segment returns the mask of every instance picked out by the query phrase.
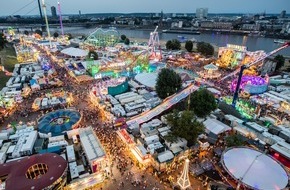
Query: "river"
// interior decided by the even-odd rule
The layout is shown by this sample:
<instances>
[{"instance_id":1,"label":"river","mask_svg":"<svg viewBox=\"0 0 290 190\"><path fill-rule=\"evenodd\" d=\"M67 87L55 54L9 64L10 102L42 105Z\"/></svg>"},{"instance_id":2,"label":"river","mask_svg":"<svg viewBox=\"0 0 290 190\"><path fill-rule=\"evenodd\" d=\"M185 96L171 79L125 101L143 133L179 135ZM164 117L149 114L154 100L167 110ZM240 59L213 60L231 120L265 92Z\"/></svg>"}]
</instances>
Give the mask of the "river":
<instances>
[{"instance_id":1,"label":"river","mask_svg":"<svg viewBox=\"0 0 290 190\"><path fill-rule=\"evenodd\" d=\"M281 46L281 44L274 43L274 39L270 38L250 36L235 35L225 34L221 34L211 33L213 34L206 33L202 33L199 35L183 34L161 33L159 35L160 40L168 41L166 40L176 39L178 35L181 35L190 39L194 38L198 41L202 41L210 43L220 47L225 46L228 44L243 45L247 46L249 51L253 51L262 50L269 52ZM125 35L130 38L149 39L150 33L152 31L146 30L138 30L122 29L118 29L119 33ZM87 35L94 31L95 29L82 28L78 27L68 27L64 29L66 33L78 34L82 34ZM290 57L290 47L279 52L281 54L285 56ZM59 29L52 29L53 31L57 30L59 33Z\"/></svg>"}]
</instances>

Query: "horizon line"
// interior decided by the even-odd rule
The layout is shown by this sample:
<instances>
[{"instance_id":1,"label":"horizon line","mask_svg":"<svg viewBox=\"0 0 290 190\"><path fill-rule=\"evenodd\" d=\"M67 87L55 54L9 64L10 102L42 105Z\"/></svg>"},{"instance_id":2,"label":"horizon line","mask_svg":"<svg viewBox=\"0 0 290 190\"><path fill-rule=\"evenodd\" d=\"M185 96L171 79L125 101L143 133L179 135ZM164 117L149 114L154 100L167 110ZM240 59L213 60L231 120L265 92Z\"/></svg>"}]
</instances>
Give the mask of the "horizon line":
<instances>
[{"instance_id":1,"label":"horizon line","mask_svg":"<svg viewBox=\"0 0 290 190\"><path fill-rule=\"evenodd\" d=\"M160 14L162 12L126 12L128 13L122 12L100 12L98 13L81 13L81 15L94 14L156 14L156 13ZM257 13L250 13L240 12L236 13L232 12L226 12L222 13L220 12L211 12L213 13L208 13L208 15L215 14L244 14L244 15L248 14L252 15L259 14L263 14L263 12ZM195 13L177 12L163 12L163 14L188 14L192 15L193 14L197 14L194 12ZM39 14L23 15L19 14L15 14L13 15L4 15L0 16L0 17L17 16L15 15L24 16L39 16ZM64 13L66 14L61 14L64 15L79 15L79 13ZM269 13L265 12L265 15L270 14L270 15L274 15L274 14L278 15L281 13ZM290 14L286 14L286 15L290 15Z\"/></svg>"}]
</instances>

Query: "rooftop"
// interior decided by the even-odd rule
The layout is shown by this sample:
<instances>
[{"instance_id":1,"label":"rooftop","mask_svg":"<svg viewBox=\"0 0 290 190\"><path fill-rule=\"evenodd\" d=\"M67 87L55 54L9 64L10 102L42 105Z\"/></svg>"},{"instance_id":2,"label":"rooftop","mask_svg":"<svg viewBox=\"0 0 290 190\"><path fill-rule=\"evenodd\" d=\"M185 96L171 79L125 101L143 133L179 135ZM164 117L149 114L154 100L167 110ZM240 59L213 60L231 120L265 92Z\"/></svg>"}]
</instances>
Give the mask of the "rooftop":
<instances>
[{"instance_id":1,"label":"rooftop","mask_svg":"<svg viewBox=\"0 0 290 190\"><path fill-rule=\"evenodd\" d=\"M7 176L5 183L5 190L21 190L25 189L29 190L38 189L43 189L51 185L59 179L65 172L67 168L67 162L60 156L56 154L49 153L45 154L40 154L7 163L0 165L0 177L4 177ZM46 165L48 169L44 174L37 176L33 179L29 179L27 176L28 169L38 164L42 164Z\"/></svg>"},{"instance_id":2,"label":"rooftop","mask_svg":"<svg viewBox=\"0 0 290 190\"><path fill-rule=\"evenodd\" d=\"M155 88L155 86L157 78L157 73L143 73L136 75L135 80L140 83L146 86L151 88Z\"/></svg>"},{"instance_id":3,"label":"rooftop","mask_svg":"<svg viewBox=\"0 0 290 190\"><path fill-rule=\"evenodd\" d=\"M223 165L230 175L241 182L248 187L259 190L266 189L283 189L287 186L288 182L288 175L284 168L278 163L273 159L262 152L252 149L244 147L239 147L237 148L233 148L226 150L223 154L222 159Z\"/></svg>"},{"instance_id":4,"label":"rooftop","mask_svg":"<svg viewBox=\"0 0 290 190\"><path fill-rule=\"evenodd\" d=\"M105 153L103 148L99 140L94 133L94 132L91 127L86 127L88 128L83 128L79 129L80 140L82 144L87 157L87 159L91 161L102 157L105 156Z\"/></svg>"}]
</instances>

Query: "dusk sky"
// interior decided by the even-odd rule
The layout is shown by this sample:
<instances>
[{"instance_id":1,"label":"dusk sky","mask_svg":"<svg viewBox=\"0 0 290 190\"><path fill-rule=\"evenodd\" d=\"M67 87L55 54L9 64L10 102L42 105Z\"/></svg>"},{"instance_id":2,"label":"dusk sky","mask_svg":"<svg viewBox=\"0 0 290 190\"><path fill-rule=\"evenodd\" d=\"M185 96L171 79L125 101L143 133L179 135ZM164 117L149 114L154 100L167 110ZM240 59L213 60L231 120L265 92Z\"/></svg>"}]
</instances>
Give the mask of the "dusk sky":
<instances>
[{"instance_id":1,"label":"dusk sky","mask_svg":"<svg viewBox=\"0 0 290 190\"><path fill-rule=\"evenodd\" d=\"M209 8L209 13L260 13L266 11L266 13L280 13L283 9L290 13L290 0L59 0L62 4L62 10L63 14L78 14L79 9L83 14L88 13L120 13L153 12L160 12L162 9L164 13L195 13L196 8L204 7ZM0 16L13 14L28 15L38 14L37 4L37 0L2 0L0 10ZM57 0L46 0L48 8L49 6L48 14L50 14L50 6L57 6Z\"/></svg>"}]
</instances>

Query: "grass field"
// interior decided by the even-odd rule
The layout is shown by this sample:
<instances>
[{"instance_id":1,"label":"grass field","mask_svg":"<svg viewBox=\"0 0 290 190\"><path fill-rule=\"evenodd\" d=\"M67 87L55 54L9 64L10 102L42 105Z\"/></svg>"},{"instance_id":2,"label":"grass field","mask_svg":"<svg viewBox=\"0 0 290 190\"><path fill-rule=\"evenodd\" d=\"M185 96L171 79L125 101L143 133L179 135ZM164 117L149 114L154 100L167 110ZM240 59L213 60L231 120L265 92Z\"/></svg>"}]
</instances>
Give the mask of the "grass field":
<instances>
[{"instance_id":1,"label":"grass field","mask_svg":"<svg viewBox=\"0 0 290 190\"><path fill-rule=\"evenodd\" d=\"M0 51L0 57L2 57L2 64L7 71L12 72L14 68L14 65L18 63L16 58L16 54L14 49L12 45L8 44L7 43L7 47ZM0 89L1 89L6 86L6 82L9 80L10 76L6 76L4 72L1 71L0 74Z\"/></svg>"}]
</instances>

